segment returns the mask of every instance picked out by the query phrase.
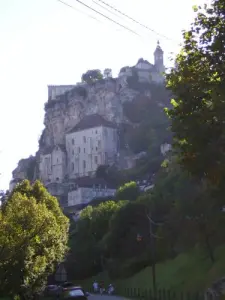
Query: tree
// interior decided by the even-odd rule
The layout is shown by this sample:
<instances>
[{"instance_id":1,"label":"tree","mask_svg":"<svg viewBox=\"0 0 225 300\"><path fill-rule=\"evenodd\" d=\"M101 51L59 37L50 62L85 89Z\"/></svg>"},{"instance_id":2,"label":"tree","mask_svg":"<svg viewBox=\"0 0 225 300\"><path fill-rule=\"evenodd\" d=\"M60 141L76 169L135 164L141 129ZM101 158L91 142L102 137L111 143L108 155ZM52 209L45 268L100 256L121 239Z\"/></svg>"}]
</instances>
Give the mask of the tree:
<instances>
[{"instance_id":1,"label":"tree","mask_svg":"<svg viewBox=\"0 0 225 300\"><path fill-rule=\"evenodd\" d=\"M112 69L106 68L104 71L103 76L104 74L104 78L111 78L112 76Z\"/></svg>"},{"instance_id":2,"label":"tree","mask_svg":"<svg viewBox=\"0 0 225 300\"><path fill-rule=\"evenodd\" d=\"M105 258L105 246L104 237L108 234L110 221L112 217L124 204L124 202L107 201L107 202L102 203L95 207L89 206L82 210L79 221L77 223L77 234L73 238L72 249L71 247L72 255L72 259L76 261L76 266L73 265L73 277L81 278L85 278L103 270Z\"/></svg>"},{"instance_id":3,"label":"tree","mask_svg":"<svg viewBox=\"0 0 225 300\"><path fill-rule=\"evenodd\" d=\"M116 194L116 198L119 199L128 200L133 201L137 199L140 194L140 190L136 182L132 181L127 183L126 183L117 190Z\"/></svg>"},{"instance_id":4,"label":"tree","mask_svg":"<svg viewBox=\"0 0 225 300\"><path fill-rule=\"evenodd\" d=\"M48 275L53 272L55 264L63 261L67 250L68 228L68 220L63 214L55 197L51 196L41 183L37 181L32 185L27 181L23 181L13 190L0 210L0 294L7 294L20 295L21 297L30 296L41 288L45 282Z\"/></svg>"},{"instance_id":5,"label":"tree","mask_svg":"<svg viewBox=\"0 0 225 300\"><path fill-rule=\"evenodd\" d=\"M111 166L107 165L100 165L97 169L95 175L98 178L102 178L106 180L106 181L114 186L118 186L119 185L123 182L125 181L124 174L114 165Z\"/></svg>"},{"instance_id":6,"label":"tree","mask_svg":"<svg viewBox=\"0 0 225 300\"><path fill-rule=\"evenodd\" d=\"M225 129L224 124L225 106L224 102L225 92L224 78L225 74L225 2L222 0L213 0L210 6L205 5L204 8L193 8L197 13L197 15L191 29L183 34L184 44L183 48L176 59L176 66L167 77L167 85L174 95L174 99L172 100L173 108L167 110L168 114L172 121L172 130L175 134L174 139L174 145L179 156L179 161L186 169L199 178L205 178L214 183L220 183L225 173L225 147Z\"/></svg>"},{"instance_id":7,"label":"tree","mask_svg":"<svg viewBox=\"0 0 225 300\"><path fill-rule=\"evenodd\" d=\"M97 82L99 80L103 79L103 76L100 70L96 69L92 70L90 70L83 74L82 77L82 82L87 82L85 83L91 84Z\"/></svg>"}]
</instances>

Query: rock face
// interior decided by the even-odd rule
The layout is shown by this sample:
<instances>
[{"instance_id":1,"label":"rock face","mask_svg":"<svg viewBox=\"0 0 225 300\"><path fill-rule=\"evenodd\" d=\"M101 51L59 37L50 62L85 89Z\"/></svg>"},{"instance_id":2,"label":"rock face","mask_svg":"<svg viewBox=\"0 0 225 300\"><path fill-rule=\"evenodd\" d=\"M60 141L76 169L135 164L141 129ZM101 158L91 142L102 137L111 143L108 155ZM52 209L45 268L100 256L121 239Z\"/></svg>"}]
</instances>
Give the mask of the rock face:
<instances>
[{"instance_id":1,"label":"rock face","mask_svg":"<svg viewBox=\"0 0 225 300\"><path fill-rule=\"evenodd\" d=\"M29 179L31 181L35 180L38 176L37 172L38 168L36 157L32 156L28 157L30 158L22 159L20 160L17 167L12 173L13 178L10 183L9 190L10 192L18 182L25 179Z\"/></svg>"},{"instance_id":2,"label":"rock face","mask_svg":"<svg viewBox=\"0 0 225 300\"><path fill-rule=\"evenodd\" d=\"M71 90L62 95L60 95L54 100L50 100L46 103L45 108L46 113L44 122L45 128L40 140L40 151L48 147L58 144L65 144L65 132L67 132L77 124L85 116L94 114L98 114L102 116L107 120L118 124L124 121L121 97L118 87L118 80L110 79L100 81L95 84L91 85L76 86ZM132 94L131 90L130 94Z\"/></svg>"},{"instance_id":3,"label":"rock face","mask_svg":"<svg viewBox=\"0 0 225 300\"><path fill-rule=\"evenodd\" d=\"M57 181L48 180L45 184L54 195L59 197L64 196L68 191L68 180L71 176L68 173L68 162L69 152L74 152L73 148L68 148L68 143L66 143L66 136L79 122L88 116L97 115L104 118L105 122L111 122L119 130L121 125L135 126L126 117L124 113L124 104L133 101L141 95L151 97L151 91L148 85L152 73L156 79L155 84L160 85L164 83L163 77L160 72L156 72L157 68L145 61L139 60L137 68L133 67L126 72L120 73L118 78L108 78L100 80L92 84L81 84L65 86L49 86L48 102L45 105L44 129L39 141L39 148L35 157L31 157L20 161L17 168L13 172L13 177L10 188L12 189L15 183L26 178L32 180L42 178L41 173L44 169L46 174L51 173L54 168L54 160L59 164L58 169ZM132 82L132 80L142 84L142 88L140 89L131 86L128 82ZM127 168L133 164L126 155L127 164L122 163L120 157L120 164ZM144 87L143 87L143 76L138 76L142 67L146 79ZM120 152L118 147L118 157ZM66 190L63 185L67 186ZM63 176L63 180L59 179Z\"/></svg>"}]
</instances>

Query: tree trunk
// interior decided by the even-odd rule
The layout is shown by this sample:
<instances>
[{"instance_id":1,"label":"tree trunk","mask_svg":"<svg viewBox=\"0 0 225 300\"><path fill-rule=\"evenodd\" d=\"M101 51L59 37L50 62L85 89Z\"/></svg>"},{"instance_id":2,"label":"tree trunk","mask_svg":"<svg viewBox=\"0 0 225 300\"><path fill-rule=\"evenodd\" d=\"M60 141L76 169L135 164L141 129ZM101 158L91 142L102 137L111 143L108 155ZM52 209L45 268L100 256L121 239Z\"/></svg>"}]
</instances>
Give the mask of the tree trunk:
<instances>
[{"instance_id":1,"label":"tree trunk","mask_svg":"<svg viewBox=\"0 0 225 300\"><path fill-rule=\"evenodd\" d=\"M213 250L210 243L209 237L207 234L205 239L206 247L206 248L208 252L211 262L214 263L215 261L214 251Z\"/></svg>"}]
</instances>

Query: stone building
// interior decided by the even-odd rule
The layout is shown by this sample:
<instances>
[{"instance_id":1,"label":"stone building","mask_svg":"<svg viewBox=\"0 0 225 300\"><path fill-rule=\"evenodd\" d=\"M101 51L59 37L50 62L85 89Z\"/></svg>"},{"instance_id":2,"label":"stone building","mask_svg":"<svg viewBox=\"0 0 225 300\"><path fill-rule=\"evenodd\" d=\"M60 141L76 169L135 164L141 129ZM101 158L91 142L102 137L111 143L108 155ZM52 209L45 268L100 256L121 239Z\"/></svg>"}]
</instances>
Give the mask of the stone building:
<instances>
[{"instance_id":1,"label":"stone building","mask_svg":"<svg viewBox=\"0 0 225 300\"><path fill-rule=\"evenodd\" d=\"M74 85L48 85L48 99L51 100L55 100L57 96L61 95L68 91L73 89L76 86Z\"/></svg>"},{"instance_id":2,"label":"stone building","mask_svg":"<svg viewBox=\"0 0 225 300\"><path fill-rule=\"evenodd\" d=\"M122 169L134 167L136 159L132 153L118 141L121 139L120 127L134 126L127 117L124 111L124 104L136 100L141 95L151 96L151 85L139 84L145 88L139 90L127 85L127 79L135 73L139 82L153 82L157 84L164 84L164 78L163 73L165 69L163 59L163 52L158 42L154 55L154 64L149 63L147 60L139 59L136 65L132 67L125 67L121 69L118 78L108 78L100 80L93 84L80 83L72 85L48 85L48 100L45 105L44 129L39 140L39 148L35 157L21 160L13 173L13 178L10 185L10 191L20 181L27 178L31 180L40 179L48 189L50 193L58 198L63 205L67 205L68 194L71 190L71 185L77 178L87 176L92 177L95 173L99 165L108 165L116 163ZM165 151L164 147L161 151Z\"/></svg>"},{"instance_id":3,"label":"stone building","mask_svg":"<svg viewBox=\"0 0 225 300\"><path fill-rule=\"evenodd\" d=\"M121 78L122 86L125 86L126 80L129 77L133 75L133 71L137 74L139 82L153 82L158 83L160 84L164 82L164 78L163 73L165 70L163 55L164 54L162 49L160 46L159 41L156 48L154 52L154 64L152 64L142 58L140 58L135 66L131 67L126 66L121 69L119 74L119 78Z\"/></svg>"},{"instance_id":4,"label":"stone building","mask_svg":"<svg viewBox=\"0 0 225 300\"><path fill-rule=\"evenodd\" d=\"M48 185L51 183L62 183L67 175L68 180L80 177L94 175L99 165L111 164L115 162L117 158L118 148L118 142L117 129L115 124L106 120L98 114L94 114L85 117L73 128L65 134L65 145L58 144L40 151L39 164L39 177L44 183Z\"/></svg>"},{"instance_id":5,"label":"stone building","mask_svg":"<svg viewBox=\"0 0 225 300\"><path fill-rule=\"evenodd\" d=\"M117 157L118 149L118 143L117 130L115 124L106 120L97 114L87 116L83 119L71 130L66 135L66 147L68 158L67 170L68 172L69 178L74 178L93 175L97 169L99 165L106 165L112 163L114 163Z\"/></svg>"},{"instance_id":6,"label":"stone building","mask_svg":"<svg viewBox=\"0 0 225 300\"><path fill-rule=\"evenodd\" d=\"M45 183L56 182L62 182L66 174L66 150L64 145L55 145L55 146L47 148L45 151L40 154L39 167L39 176L41 180Z\"/></svg>"},{"instance_id":7,"label":"stone building","mask_svg":"<svg viewBox=\"0 0 225 300\"><path fill-rule=\"evenodd\" d=\"M72 190L68 192L68 207L74 207L75 209L80 205L85 205L87 204L94 199L97 198L114 197L116 190L115 188L107 184L104 179L97 178L83 177L84 178L80 178L75 181L75 186Z\"/></svg>"}]
</instances>

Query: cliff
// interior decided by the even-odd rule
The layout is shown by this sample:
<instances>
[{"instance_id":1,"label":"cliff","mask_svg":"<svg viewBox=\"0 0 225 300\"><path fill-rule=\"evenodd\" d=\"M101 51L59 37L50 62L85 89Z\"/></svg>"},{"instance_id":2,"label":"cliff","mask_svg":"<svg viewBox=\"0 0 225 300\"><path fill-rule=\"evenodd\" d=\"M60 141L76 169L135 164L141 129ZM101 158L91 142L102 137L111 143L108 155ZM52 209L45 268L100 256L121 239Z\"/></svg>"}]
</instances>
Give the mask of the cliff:
<instances>
[{"instance_id":1,"label":"cliff","mask_svg":"<svg viewBox=\"0 0 225 300\"><path fill-rule=\"evenodd\" d=\"M41 172L45 172L47 177L49 172L53 172L53 161L61 160L60 165L56 167L58 175L54 174L46 180L45 184L51 186L48 190L53 190L53 194L66 197L64 186L70 178L75 178L69 173L68 162L68 154L73 151L66 142L66 138L73 128L81 121L88 116L98 116L106 121L111 123L116 130L119 139L117 149L118 154L114 162L120 169L133 167L138 152L147 151L149 141L147 135L150 128L145 124L149 124L149 118L156 119L159 117L159 123L162 123L160 114L163 112L164 100L168 101L168 93L157 99L156 95L165 90L163 76L156 72L156 68L147 62L138 60L138 67L126 68L126 73L122 70L117 78L110 77L98 80L92 83L82 83L72 86L50 86L49 91L48 100L45 105L44 129L39 141L39 148L35 156L20 160L17 167L13 172L13 178L11 182L10 189L18 182L26 178L30 180L43 179ZM157 145L158 152L160 152L159 143L164 142L165 133ZM134 139L140 136L146 141L140 143ZM154 74L155 81L151 79ZM144 131L144 136L139 133ZM158 126L157 120L154 124Z\"/></svg>"},{"instance_id":2,"label":"cliff","mask_svg":"<svg viewBox=\"0 0 225 300\"><path fill-rule=\"evenodd\" d=\"M120 80L110 78L101 80L91 85L85 84L81 86L77 86L63 94L58 96L55 100L49 100L45 105L45 116L44 120L45 128L42 134L39 142L40 148L40 152L44 151L47 147L50 147L56 144L65 144L65 133L71 129L81 120L87 115L98 114L102 116L107 120L118 124L128 122L123 113L123 102L132 100L138 93L137 91L130 89L126 87L122 88L120 84Z\"/></svg>"}]
</instances>

